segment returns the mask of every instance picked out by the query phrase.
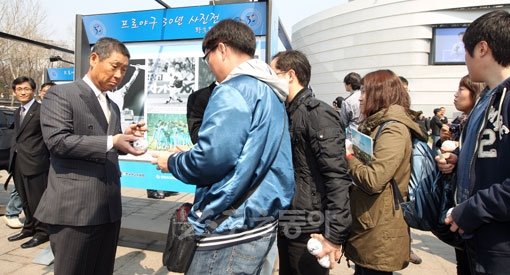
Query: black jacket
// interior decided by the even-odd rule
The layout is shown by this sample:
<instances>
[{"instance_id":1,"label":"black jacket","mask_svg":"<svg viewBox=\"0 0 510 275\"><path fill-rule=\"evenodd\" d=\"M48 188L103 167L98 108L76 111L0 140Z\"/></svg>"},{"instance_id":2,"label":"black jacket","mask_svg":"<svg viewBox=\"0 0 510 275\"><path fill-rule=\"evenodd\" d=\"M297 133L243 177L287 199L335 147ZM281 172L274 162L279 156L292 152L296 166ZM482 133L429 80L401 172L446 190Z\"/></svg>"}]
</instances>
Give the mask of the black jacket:
<instances>
[{"instance_id":1,"label":"black jacket","mask_svg":"<svg viewBox=\"0 0 510 275\"><path fill-rule=\"evenodd\" d=\"M442 127L443 123L440 118L435 115L431 118L430 123L430 128L432 132L431 135L435 136L439 136L440 134L440 130Z\"/></svg>"},{"instance_id":2,"label":"black jacket","mask_svg":"<svg viewBox=\"0 0 510 275\"><path fill-rule=\"evenodd\" d=\"M49 156L49 152L43 140L43 138L40 121L40 111L41 105L37 102L33 102L29 110L27 110L25 117L22 123L20 125L20 107L16 110L14 115L15 119L15 141L10 150L9 172L14 172L14 165L16 162L24 164L21 168L23 175L28 176L38 175L42 173L48 173L50 163Z\"/></svg>"},{"instance_id":3,"label":"black jacket","mask_svg":"<svg viewBox=\"0 0 510 275\"><path fill-rule=\"evenodd\" d=\"M345 158L345 135L340 123L339 115L332 107L314 97L311 90L303 88L286 108L289 115L293 155L293 163L295 174L296 191L290 209L282 214L280 218L280 233L292 238L300 234L321 233L332 243L341 244L345 242L348 236L351 219L349 201L349 188L351 180L347 170L347 164Z\"/></svg>"},{"instance_id":4,"label":"black jacket","mask_svg":"<svg viewBox=\"0 0 510 275\"><path fill-rule=\"evenodd\" d=\"M216 86L215 81L207 87L200 89L193 93L188 97L187 106L187 116L188 128L192 143L195 144L198 140L198 133L203 119L204 113L210 98L212 92Z\"/></svg>"}]
</instances>

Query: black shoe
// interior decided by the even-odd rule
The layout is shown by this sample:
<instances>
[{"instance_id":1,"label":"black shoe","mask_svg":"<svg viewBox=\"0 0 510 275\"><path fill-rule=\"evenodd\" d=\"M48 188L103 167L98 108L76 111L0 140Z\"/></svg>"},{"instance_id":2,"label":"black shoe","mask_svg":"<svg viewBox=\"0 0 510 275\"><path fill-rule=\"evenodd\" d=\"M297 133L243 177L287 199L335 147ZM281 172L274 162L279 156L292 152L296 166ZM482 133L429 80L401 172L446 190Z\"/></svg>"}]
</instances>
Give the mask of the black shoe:
<instances>
[{"instance_id":1,"label":"black shoe","mask_svg":"<svg viewBox=\"0 0 510 275\"><path fill-rule=\"evenodd\" d=\"M165 195L163 191L151 190L147 190L147 196L148 198L157 199L164 199L165 197Z\"/></svg>"},{"instance_id":2,"label":"black shoe","mask_svg":"<svg viewBox=\"0 0 510 275\"><path fill-rule=\"evenodd\" d=\"M29 237L31 237L35 234L33 233L28 232L24 231L20 231L22 232L16 234L9 237L8 236L8 241L15 241L23 239Z\"/></svg>"},{"instance_id":3,"label":"black shoe","mask_svg":"<svg viewBox=\"0 0 510 275\"><path fill-rule=\"evenodd\" d=\"M30 240L22 244L21 243L21 248L31 248L37 246L46 242L49 240L48 236L35 236Z\"/></svg>"},{"instance_id":4,"label":"black shoe","mask_svg":"<svg viewBox=\"0 0 510 275\"><path fill-rule=\"evenodd\" d=\"M414 264L420 264L422 263L422 259L412 251L410 253L410 262Z\"/></svg>"},{"instance_id":5,"label":"black shoe","mask_svg":"<svg viewBox=\"0 0 510 275\"><path fill-rule=\"evenodd\" d=\"M174 195L178 194L178 192L172 191L165 191L163 192L165 197L173 196Z\"/></svg>"}]
</instances>

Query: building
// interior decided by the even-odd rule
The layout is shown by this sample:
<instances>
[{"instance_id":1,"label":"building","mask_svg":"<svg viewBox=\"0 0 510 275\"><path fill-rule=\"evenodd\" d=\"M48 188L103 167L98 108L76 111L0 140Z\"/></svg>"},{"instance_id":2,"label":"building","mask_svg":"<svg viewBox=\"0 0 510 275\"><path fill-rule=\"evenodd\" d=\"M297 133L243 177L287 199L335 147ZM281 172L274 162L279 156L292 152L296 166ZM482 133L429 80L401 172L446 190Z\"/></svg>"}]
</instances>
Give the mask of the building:
<instances>
[{"instance_id":1,"label":"building","mask_svg":"<svg viewBox=\"0 0 510 275\"><path fill-rule=\"evenodd\" d=\"M339 95L346 96L342 78L348 73L354 71L362 75L378 69L390 69L399 75L405 76L409 81L413 110L423 110L427 116L432 116L434 107L446 106L448 117L452 117L456 111L453 105L453 97L461 77L468 73L463 61L463 46L458 53L459 46L455 50L454 40L461 41L461 33L457 31L465 27L476 18L495 9L510 9L510 0L352 0L347 3L327 10L304 19L293 26L292 41L293 48L300 50L307 54L312 65L311 84L316 96L329 103ZM450 58L454 53L460 54L462 58Z\"/></svg>"}]
</instances>

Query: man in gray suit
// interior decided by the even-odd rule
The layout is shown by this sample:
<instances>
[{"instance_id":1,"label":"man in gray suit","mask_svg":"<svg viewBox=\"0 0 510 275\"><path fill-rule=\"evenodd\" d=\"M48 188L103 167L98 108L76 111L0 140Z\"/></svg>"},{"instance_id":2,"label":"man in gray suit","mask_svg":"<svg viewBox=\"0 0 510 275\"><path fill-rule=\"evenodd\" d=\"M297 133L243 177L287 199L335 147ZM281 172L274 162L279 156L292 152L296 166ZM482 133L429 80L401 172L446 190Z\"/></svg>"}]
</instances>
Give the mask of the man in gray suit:
<instances>
[{"instance_id":1,"label":"man in gray suit","mask_svg":"<svg viewBox=\"0 0 510 275\"><path fill-rule=\"evenodd\" d=\"M50 152L51 163L48 178L48 185L35 214L36 218L49 225L50 242L55 258L54 274L112 274L113 271L121 217L120 173L118 161L118 153L128 153L139 156L145 152L136 150L129 143L138 139L146 129L144 123L133 124L122 135L119 107L105 96L106 92L115 88L122 80L129 64L130 53L123 43L111 38L101 38L95 44L89 57L89 71L83 78L69 84L58 85L51 88L45 96L41 110L41 122L44 140Z\"/></svg>"}]
</instances>

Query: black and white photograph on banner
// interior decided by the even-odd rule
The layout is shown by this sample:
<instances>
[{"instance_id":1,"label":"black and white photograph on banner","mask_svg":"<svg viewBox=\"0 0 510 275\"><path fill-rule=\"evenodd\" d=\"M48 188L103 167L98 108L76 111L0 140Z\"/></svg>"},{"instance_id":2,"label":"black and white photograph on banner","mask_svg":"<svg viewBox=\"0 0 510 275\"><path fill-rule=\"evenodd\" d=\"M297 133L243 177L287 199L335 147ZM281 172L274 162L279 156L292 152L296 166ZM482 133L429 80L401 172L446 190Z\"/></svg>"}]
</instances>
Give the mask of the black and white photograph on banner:
<instances>
[{"instance_id":1,"label":"black and white photograph on banner","mask_svg":"<svg viewBox=\"0 0 510 275\"><path fill-rule=\"evenodd\" d=\"M215 77L210 70L208 66L202 58L198 58L198 86L197 90L208 86L213 82L215 81Z\"/></svg>"},{"instance_id":2,"label":"black and white photograph on banner","mask_svg":"<svg viewBox=\"0 0 510 275\"><path fill-rule=\"evenodd\" d=\"M147 80L147 103L154 107L165 107L162 105L176 105L185 104L189 95L196 89L196 74L195 70L196 64L196 57L161 57L159 58L148 58L146 63L148 67Z\"/></svg>"},{"instance_id":3,"label":"black and white photograph on banner","mask_svg":"<svg viewBox=\"0 0 510 275\"><path fill-rule=\"evenodd\" d=\"M145 59L132 59L125 76L123 80L115 90L108 92L108 97L117 104L121 112L121 122L123 127L133 122L139 121L144 118L145 95L144 91L145 83L145 77L147 69L145 65Z\"/></svg>"}]
</instances>

